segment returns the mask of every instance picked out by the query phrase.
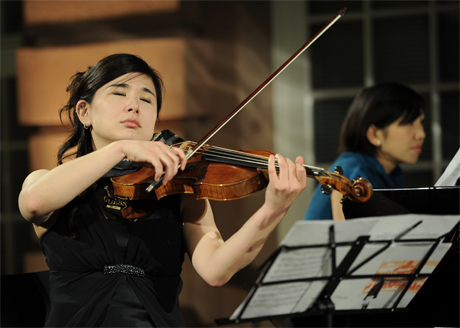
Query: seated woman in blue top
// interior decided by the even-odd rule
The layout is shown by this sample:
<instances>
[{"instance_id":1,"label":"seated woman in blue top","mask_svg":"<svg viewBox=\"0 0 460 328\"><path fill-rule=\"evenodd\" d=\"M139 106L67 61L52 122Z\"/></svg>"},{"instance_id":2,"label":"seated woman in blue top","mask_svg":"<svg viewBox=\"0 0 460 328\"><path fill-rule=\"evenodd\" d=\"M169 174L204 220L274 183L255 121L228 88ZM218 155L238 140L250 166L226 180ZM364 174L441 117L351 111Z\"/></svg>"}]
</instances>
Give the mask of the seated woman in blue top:
<instances>
[{"instance_id":1,"label":"seated woman in blue top","mask_svg":"<svg viewBox=\"0 0 460 328\"><path fill-rule=\"evenodd\" d=\"M330 171L338 166L342 167L344 176L351 180L359 175L369 181L374 188L392 188L403 187L403 179L399 163L416 163L421 152L425 134L423 126L424 113L423 115L424 102L423 98L413 90L403 85L394 83L382 83L372 87L364 88L356 97L350 106L346 117L341 128L339 153L341 154L332 165ZM312 198L304 220L345 220L340 201L342 194L336 191L329 195L322 194L319 185Z\"/></svg>"}]
</instances>

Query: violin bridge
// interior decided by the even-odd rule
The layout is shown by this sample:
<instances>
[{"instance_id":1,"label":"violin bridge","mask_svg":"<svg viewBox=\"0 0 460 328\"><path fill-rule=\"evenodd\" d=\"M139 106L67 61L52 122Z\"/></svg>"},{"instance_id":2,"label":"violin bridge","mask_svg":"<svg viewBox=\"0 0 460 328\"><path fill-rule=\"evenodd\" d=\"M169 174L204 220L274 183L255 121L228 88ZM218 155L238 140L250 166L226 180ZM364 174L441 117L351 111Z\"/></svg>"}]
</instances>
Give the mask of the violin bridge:
<instances>
[{"instance_id":1,"label":"violin bridge","mask_svg":"<svg viewBox=\"0 0 460 328\"><path fill-rule=\"evenodd\" d=\"M191 146L192 142L190 141L185 141L181 143L179 147L180 148L184 151L187 159L190 159L193 154L192 153L192 149L193 147Z\"/></svg>"}]
</instances>

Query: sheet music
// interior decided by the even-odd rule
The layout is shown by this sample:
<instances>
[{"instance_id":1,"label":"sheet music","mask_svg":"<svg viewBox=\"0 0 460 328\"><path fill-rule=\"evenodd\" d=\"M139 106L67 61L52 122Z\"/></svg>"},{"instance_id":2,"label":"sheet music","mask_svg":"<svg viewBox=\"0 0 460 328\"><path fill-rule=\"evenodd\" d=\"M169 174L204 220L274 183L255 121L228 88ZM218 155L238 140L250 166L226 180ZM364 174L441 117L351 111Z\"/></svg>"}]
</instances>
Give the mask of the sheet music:
<instances>
[{"instance_id":1,"label":"sheet music","mask_svg":"<svg viewBox=\"0 0 460 328\"><path fill-rule=\"evenodd\" d=\"M292 250L282 250L274 262L272 266L263 280L264 283L276 281L281 281L285 280L309 278L326 275L327 266L330 255L326 248L322 247L323 248L307 248ZM322 275L321 272L325 272Z\"/></svg>"},{"instance_id":2,"label":"sheet music","mask_svg":"<svg viewBox=\"0 0 460 328\"><path fill-rule=\"evenodd\" d=\"M371 275L379 272L383 273L383 268L385 268L385 273L399 273L404 274L414 272L420 262L431 248L433 243L398 243L392 245L383 252L374 257L368 262L352 273L355 275ZM440 243L428 260L425 266L422 268L421 273L430 273L434 270L433 263L438 262L443 257L450 247L451 243ZM359 264L373 256L376 252L382 248L383 245L367 244L360 253L350 268L351 271Z\"/></svg>"},{"instance_id":3,"label":"sheet music","mask_svg":"<svg viewBox=\"0 0 460 328\"><path fill-rule=\"evenodd\" d=\"M241 317L242 319L246 319L270 315L279 315L292 312L298 301L311 284L308 282L298 282L296 283L291 283L263 286L259 287L252 298ZM240 306L230 319L236 319L238 315L242 310L242 306Z\"/></svg>"},{"instance_id":4,"label":"sheet music","mask_svg":"<svg viewBox=\"0 0 460 328\"><path fill-rule=\"evenodd\" d=\"M436 239L450 231L460 220L459 215L419 215L411 214L382 217L365 218L339 222L329 221L297 221L280 244L286 246L316 246L296 249L281 249L275 260L266 273L262 282L271 284L256 286L245 300L231 316L230 320L268 317L278 315L288 315L295 312L304 312L312 306L328 282L332 272L330 251L328 247L330 226L333 225L336 233L336 242L353 242L360 236L367 235L373 240L393 240L403 232L420 222L422 222L404 236L403 240L420 239ZM408 281L395 278L382 282L382 287L375 297L366 297L377 282L369 278L357 279L344 279L336 288L331 298L335 305L335 310L346 310L361 309L364 305L368 308L391 308ZM352 273L356 275L371 275L391 272L396 273L413 273L434 242L408 242L401 241L392 243L390 247ZM451 245L447 243L440 243L428 260L421 273L427 274L431 273L446 253ZM373 255L386 244L367 243L352 264L352 269ZM427 279L423 278L415 280L397 307L406 307ZM336 247L336 266L338 267L351 248L350 244ZM302 282L286 282L286 280L312 278L324 278L325 279Z\"/></svg>"},{"instance_id":5,"label":"sheet music","mask_svg":"<svg viewBox=\"0 0 460 328\"><path fill-rule=\"evenodd\" d=\"M460 177L460 148L441 176L435 184L435 186L452 186L456 185L457 182Z\"/></svg>"},{"instance_id":6,"label":"sheet music","mask_svg":"<svg viewBox=\"0 0 460 328\"><path fill-rule=\"evenodd\" d=\"M348 221L332 221L328 220L314 221L297 221L282 241L281 245L291 246L314 245L324 245L329 243L329 229L331 225L334 225L336 242L352 242L359 236L368 235L371 229L379 219L377 218L365 218L363 219L356 219Z\"/></svg>"},{"instance_id":7,"label":"sheet music","mask_svg":"<svg viewBox=\"0 0 460 328\"><path fill-rule=\"evenodd\" d=\"M333 294L331 298L335 305L336 310L358 310L364 307L368 309L392 308L400 294L407 284L407 279L403 278L391 278L385 280L381 288L376 297L367 297L372 288L379 282L373 279L348 279L341 282ZM414 273L417 267L431 246L431 244L425 243L412 245L408 243L407 244L395 245L391 247L386 251L373 259L367 264L356 271L353 275L372 274L407 274ZM428 274L432 273L451 246L450 242L439 244L422 269L421 273ZM397 308L402 308L406 307L423 285L427 279L422 277L415 280L411 285L399 303ZM364 253L362 257L372 254L379 246L370 244L363 249ZM358 257L356 262L362 262Z\"/></svg>"},{"instance_id":8,"label":"sheet music","mask_svg":"<svg viewBox=\"0 0 460 328\"><path fill-rule=\"evenodd\" d=\"M412 227L419 222L423 222L409 232L402 238L403 240L416 239L435 239L452 230L455 225L460 221L460 215L443 215L411 214L407 214L405 215L398 215L381 217L382 219L377 222L370 232L371 240L391 240L399 236L403 232Z\"/></svg>"},{"instance_id":9,"label":"sheet music","mask_svg":"<svg viewBox=\"0 0 460 328\"><path fill-rule=\"evenodd\" d=\"M319 294L323 289L327 283L327 280L321 280L317 281L311 281L310 285L299 301L294 308L291 313L302 312L304 312L312 306L316 300Z\"/></svg>"}]
</instances>

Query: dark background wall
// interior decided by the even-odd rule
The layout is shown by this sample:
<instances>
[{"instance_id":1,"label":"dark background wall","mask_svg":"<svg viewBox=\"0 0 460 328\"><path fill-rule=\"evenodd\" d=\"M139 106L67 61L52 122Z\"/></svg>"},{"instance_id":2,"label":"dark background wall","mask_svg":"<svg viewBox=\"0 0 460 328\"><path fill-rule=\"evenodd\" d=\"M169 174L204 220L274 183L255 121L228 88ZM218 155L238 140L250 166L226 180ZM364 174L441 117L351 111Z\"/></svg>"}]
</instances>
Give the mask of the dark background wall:
<instances>
[{"instance_id":1,"label":"dark background wall","mask_svg":"<svg viewBox=\"0 0 460 328\"><path fill-rule=\"evenodd\" d=\"M276 8L296 5L296 1L273 2L261 1L125 1L1 1L1 274L13 274L44 270L46 265L30 226L18 213L17 198L24 178L40 163L53 165L55 140L65 135L65 129L54 122L26 123L19 117L40 116L33 108L20 108L18 95L22 89L17 67L22 67L16 53L26 49L37 55L47 50L86 49L95 45L125 42L136 44L140 40L158 42L173 40L181 45L179 57L184 68L180 76L169 77L172 84L183 83L180 108L170 108L162 118L161 127L170 127L187 139L197 141L259 85L273 70L274 33L282 29L289 30L289 18ZM308 83L297 97L312 96L311 114L304 114L313 121L313 156L309 164L327 167L337 155L338 131L349 104L355 95L363 86L384 81L396 81L408 84L424 95L428 104L425 127L428 136L419 164L405 168L406 183L410 186L431 186L459 148L459 10L457 1L302 1L304 33L309 38L345 4L349 9L345 17L305 55L309 64L304 71ZM213 318L229 316L247 294L244 285L253 281L257 275L257 267L276 247L281 237L274 234L255 263L235 276L228 285L218 289L207 286L195 273L189 262L185 262L183 278L186 284L182 296L183 309L190 326L211 326ZM302 119L287 127L275 128L277 114L290 115L290 107L277 108L272 101L274 87L270 86L212 140L212 144L228 148L274 149L275 142L283 133L304 138ZM263 192L252 197L234 202L212 202L219 227L227 239L263 202ZM300 213L307 207L310 191L291 221L301 219ZM42 76L42 82L52 81L56 71ZM286 52L286 60L297 48L278 50ZM277 18L287 22L281 27L273 23ZM172 90L168 95L171 103L176 95ZM67 63L70 58L63 57L55 59ZM59 108L44 108L48 111L57 113Z\"/></svg>"}]
</instances>

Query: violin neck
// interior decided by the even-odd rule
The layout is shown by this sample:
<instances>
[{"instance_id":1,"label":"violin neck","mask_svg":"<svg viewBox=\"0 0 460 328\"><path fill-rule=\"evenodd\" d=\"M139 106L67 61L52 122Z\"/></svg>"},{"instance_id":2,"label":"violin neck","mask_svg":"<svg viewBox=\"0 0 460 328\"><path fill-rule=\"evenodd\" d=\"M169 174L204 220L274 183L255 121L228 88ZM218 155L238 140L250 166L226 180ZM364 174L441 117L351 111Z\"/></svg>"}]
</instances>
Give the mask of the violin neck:
<instances>
[{"instance_id":1,"label":"violin neck","mask_svg":"<svg viewBox=\"0 0 460 328\"><path fill-rule=\"evenodd\" d=\"M202 154L202 159L207 161L232 165L242 166L244 167L258 169L268 169L268 157L256 156L243 152L234 152L236 151L227 152L221 149L209 149ZM327 175L327 173L324 169L307 165L303 165L306 171L307 177L314 177ZM275 161L275 166L278 172L279 171L279 167L276 159Z\"/></svg>"}]
</instances>

